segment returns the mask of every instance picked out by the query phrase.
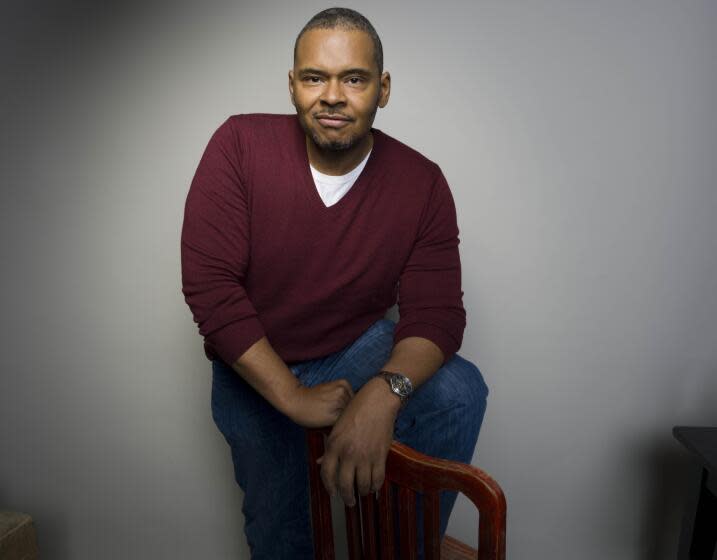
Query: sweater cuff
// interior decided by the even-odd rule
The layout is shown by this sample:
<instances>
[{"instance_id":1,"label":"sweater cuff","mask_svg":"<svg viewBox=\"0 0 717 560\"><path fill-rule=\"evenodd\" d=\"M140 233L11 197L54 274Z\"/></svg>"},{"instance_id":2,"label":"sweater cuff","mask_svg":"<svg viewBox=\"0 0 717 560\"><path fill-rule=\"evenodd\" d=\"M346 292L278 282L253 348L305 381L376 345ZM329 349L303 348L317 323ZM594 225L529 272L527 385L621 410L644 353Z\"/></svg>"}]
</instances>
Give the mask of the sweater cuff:
<instances>
[{"instance_id":1,"label":"sweater cuff","mask_svg":"<svg viewBox=\"0 0 717 560\"><path fill-rule=\"evenodd\" d=\"M253 316L231 323L216 331L206 338L206 342L227 365L232 366L252 345L265 336L265 332L259 320Z\"/></svg>"},{"instance_id":2,"label":"sweater cuff","mask_svg":"<svg viewBox=\"0 0 717 560\"><path fill-rule=\"evenodd\" d=\"M460 345L445 330L430 323L426 323L418 322L409 324L405 326L401 326L399 322L394 333L394 345L404 338L415 336L425 338L437 345L443 353L444 357L444 364L456 353Z\"/></svg>"}]
</instances>

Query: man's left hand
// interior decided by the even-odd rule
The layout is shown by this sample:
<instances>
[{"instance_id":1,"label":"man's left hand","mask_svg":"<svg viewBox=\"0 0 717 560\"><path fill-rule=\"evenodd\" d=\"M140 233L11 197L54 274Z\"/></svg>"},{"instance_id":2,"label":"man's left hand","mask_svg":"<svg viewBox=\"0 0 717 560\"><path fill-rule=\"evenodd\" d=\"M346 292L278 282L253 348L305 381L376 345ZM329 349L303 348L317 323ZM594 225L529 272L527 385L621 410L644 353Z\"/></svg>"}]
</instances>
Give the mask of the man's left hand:
<instances>
[{"instance_id":1,"label":"man's left hand","mask_svg":"<svg viewBox=\"0 0 717 560\"><path fill-rule=\"evenodd\" d=\"M370 380L359 390L348 404L334 425L326 443L325 454L316 462L322 464L321 477L328 492L333 495L339 492L345 504L349 506L355 506L353 487L355 481L360 495L364 496L380 489L384 481L386 460L393 438L394 424L400 408L400 399L393 393L383 379L377 377Z\"/></svg>"}]
</instances>

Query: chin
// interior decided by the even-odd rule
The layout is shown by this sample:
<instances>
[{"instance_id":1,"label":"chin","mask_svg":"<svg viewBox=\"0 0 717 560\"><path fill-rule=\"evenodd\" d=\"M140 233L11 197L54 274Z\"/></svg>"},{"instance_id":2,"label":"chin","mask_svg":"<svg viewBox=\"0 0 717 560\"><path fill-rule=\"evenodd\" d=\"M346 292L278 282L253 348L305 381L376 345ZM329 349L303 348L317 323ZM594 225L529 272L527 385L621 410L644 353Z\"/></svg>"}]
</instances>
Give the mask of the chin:
<instances>
[{"instance_id":1,"label":"chin","mask_svg":"<svg viewBox=\"0 0 717 560\"><path fill-rule=\"evenodd\" d=\"M323 150L337 152L348 150L360 143L369 133L368 128L363 134L349 133L346 137L338 139L329 139L322 135L322 130L317 123L314 127L310 123L310 119L313 117L297 112L299 115L299 121L304 131L312 140L317 147Z\"/></svg>"},{"instance_id":2,"label":"chin","mask_svg":"<svg viewBox=\"0 0 717 560\"><path fill-rule=\"evenodd\" d=\"M315 144L321 149L329 151L344 151L349 149L356 145L358 141L354 136L350 137L344 140L327 140L319 138L316 134L311 136Z\"/></svg>"},{"instance_id":3,"label":"chin","mask_svg":"<svg viewBox=\"0 0 717 560\"><path fill-rule=\"evenodd\" d=\"M342 151L347 150L357 145L361 141L363 137L355 134L350 134L346 137L341 139L328 139L322 136L319 131L312 129L307 129L305 126L305 131L309 134L315 145L321 149L329 151Z\"/></svg>"}]
</instances>

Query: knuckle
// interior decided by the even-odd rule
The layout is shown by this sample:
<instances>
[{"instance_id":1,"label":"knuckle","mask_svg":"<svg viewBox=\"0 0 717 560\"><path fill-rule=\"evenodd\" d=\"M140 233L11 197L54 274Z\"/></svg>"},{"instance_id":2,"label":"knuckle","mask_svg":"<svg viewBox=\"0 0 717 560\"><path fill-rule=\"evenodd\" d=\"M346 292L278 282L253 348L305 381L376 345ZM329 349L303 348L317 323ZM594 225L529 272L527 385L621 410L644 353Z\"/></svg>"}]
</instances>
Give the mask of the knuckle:
<instances>
[{"instance_id":1,"label":"knuckle","mask_svg":"<svg viewBox=\"0 0 717 560\"><path fill-rule=\"evenodd\" d=\"M352 458L355 461L361 458L360 455L359 449L353 441L350 441L346 446L344 450L344 456Z\"/></svg>"}]
</instances>

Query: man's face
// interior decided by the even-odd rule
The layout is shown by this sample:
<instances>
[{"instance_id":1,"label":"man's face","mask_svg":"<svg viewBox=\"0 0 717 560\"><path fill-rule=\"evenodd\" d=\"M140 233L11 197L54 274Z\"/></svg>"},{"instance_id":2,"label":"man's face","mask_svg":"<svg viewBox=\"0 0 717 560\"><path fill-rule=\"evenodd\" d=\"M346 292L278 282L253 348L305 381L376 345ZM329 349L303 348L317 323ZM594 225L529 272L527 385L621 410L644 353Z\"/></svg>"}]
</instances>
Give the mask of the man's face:
<instances>
[{"instance_id":1,"label":"man's face","mask_svg":"<svg viewBox=\"0 0 717 560\"><path fill-rule=\"evenodd\" d=\"M304 131L320 149L333 151L348 150L360 144L368 135L378 107L384 107L388 100L390 85L390 75L386 72L380 77L374 57L373 43L369 35L361 30L330 29L314 29L306 32L298 42L294 67L289 73L289 87L291 98Z\"/></svg>"}]
</instances>

